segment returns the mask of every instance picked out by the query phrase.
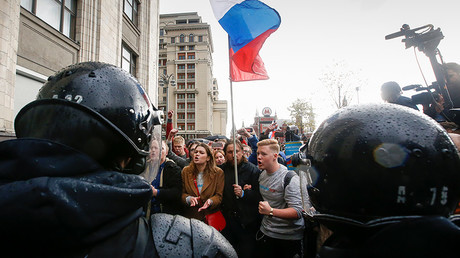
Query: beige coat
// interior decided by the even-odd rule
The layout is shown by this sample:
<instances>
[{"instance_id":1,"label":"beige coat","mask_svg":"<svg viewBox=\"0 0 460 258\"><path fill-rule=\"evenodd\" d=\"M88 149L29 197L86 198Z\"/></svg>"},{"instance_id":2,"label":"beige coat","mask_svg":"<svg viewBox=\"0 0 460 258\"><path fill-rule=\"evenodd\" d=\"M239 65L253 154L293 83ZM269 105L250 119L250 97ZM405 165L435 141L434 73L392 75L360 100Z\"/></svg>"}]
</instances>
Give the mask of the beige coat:
<instances>
[{"instance_id":1,"label":"beige coat","mask_svg":"<svg viewBox=\"0 0 460 258\"><path fill-rule=\"evenodd\" d=\"M191 168L188 166L183 169L182 174L182 181L183 185L182 192L182 202L186 205L185 212L185 216L189 218L193 218L198 219L204 221L205 215L218 211L222 200L224 185L224 175L223 171L219 168L217 168L217 173L205 173L203 180L204 180L202 190L199 196L195 183L195 177ZM198 206L190 207L186 202L186 198L189 196L195 197L200 196L201 198L201 202ZM213 200L212 201L212 205L206 209L198 213L198 209L209 199Z\"/></svg>"}]
</instances>

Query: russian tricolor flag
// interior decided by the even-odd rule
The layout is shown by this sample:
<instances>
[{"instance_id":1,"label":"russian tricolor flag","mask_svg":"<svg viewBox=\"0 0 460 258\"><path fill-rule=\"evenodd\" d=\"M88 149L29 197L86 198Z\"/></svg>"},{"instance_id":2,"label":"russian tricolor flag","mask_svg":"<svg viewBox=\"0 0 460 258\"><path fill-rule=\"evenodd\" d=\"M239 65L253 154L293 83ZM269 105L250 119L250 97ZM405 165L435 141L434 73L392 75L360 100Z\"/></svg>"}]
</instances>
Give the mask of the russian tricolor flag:
<instances>
[{"instance_id":1,"label":"russian tricolor flag","mask_svg":"<svg viewBox=\"0 0 460 258\"><path fill-rule=\"evenodd\" d=\"M265 41L272 33L278 29L281 19L277 11L257 0L210 0L215 15L221 25L229 35L230 55L230 75L233 82L265 79L269 78L265 69L264 64L259 55L260 50Z\"/></svg>"}]
</instances>

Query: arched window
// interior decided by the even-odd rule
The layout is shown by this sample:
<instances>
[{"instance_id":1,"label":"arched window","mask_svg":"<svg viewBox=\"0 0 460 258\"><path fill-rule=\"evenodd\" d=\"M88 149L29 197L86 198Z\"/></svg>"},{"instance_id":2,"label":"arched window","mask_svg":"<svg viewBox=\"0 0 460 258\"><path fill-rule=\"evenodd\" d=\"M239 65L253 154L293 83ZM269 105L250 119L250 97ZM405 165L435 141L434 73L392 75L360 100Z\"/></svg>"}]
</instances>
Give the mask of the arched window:
<instances>
[{"instance_id":1,"label":"arched window","mask_svg":"<svg viewBox=\"0 0 460 258\"><path fill-rule=\"evenodd\" d=\"M191 34L189 36L189 42L194 42L194 36L195 35Z\"/></svg>"},{"instance_id":2,"label":"arched window","mask_svg":"<svg viewBox=\"0 0 460 258\"><path fill-rule=\"evenodd\" d=\"M180 43L184 43L185 41L185 37L182 33L180 36Z\"/></svg>"}]
</instances>

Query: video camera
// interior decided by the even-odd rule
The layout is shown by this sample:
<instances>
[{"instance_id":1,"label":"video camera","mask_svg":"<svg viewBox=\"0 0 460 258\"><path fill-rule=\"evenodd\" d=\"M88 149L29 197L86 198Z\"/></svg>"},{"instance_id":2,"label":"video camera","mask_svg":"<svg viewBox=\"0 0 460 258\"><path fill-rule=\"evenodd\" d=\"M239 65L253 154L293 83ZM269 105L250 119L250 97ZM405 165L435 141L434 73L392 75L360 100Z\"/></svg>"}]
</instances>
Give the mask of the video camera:
<instances>
[{"instance_id":1,"label":"video camera","mask_svg":"<svg viewBox=\"0 0 460 258\"><path fill-rule=\"evenodd\" d=\"M440 99L440 95L439 86L437 82L433 82L431 86L426 87L422 87L424 86L418 84L414 85L409 85L402 88L403 91L411 90L415 89L415 91L427 91L417 94L416 94L411 97L414 104L428 105L432 103L434 102L432 101L439 101Z\"/></svg>"},{"instance_id":2,"label":"video camera","mask_svg":"<svg viewBox=\"0 0 460 258\"><path fill-rule=\"evenodd\" d=\"M393 33L385 36L386 41L397 37L405 36L402 40L405 44L406 48L414 47L425 54L429 58L436 78L436 82L429 86L425 87L414 87L417 91L426 90L426 92L413 96L412 99L415 104L429 104L433 102L433 100L438 100L440 95L442 95L445 101L444 106L447 109L453 108L453 104L446 86L445 72L442 66L443 63L438 46L440 42L444 37L444 36L439 28L433 30L434 26L430 24L413 29L410 29L410 25L404 24L399 32ZM408 90L414 88L407 88L403 86L403 90ZM439 55L441 63L438 62L437 57ZM425 29L418 34L417 31Z\"/></svg>"}]
</instances>

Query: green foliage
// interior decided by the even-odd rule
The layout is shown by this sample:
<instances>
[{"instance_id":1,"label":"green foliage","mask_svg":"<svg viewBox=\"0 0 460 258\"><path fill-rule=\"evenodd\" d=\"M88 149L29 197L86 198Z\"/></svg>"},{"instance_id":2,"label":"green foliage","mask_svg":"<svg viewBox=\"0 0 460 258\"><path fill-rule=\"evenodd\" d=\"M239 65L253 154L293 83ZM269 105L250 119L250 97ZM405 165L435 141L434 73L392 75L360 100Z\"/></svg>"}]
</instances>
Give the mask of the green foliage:
<instances>
[{"instance_id":1,"label":"green foliage","mask_svg":"<svg viewBox=\"0 0 460 258\"><path fill-rule=\"evenodd\" d=\"M311 132L315 129L315 115L312 104L308 101L304 99L296 99L288 108L289 113L290 111L290 116L294 123L300 130L302 133Z\"/></svg>"}]
</instances>

